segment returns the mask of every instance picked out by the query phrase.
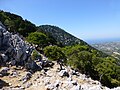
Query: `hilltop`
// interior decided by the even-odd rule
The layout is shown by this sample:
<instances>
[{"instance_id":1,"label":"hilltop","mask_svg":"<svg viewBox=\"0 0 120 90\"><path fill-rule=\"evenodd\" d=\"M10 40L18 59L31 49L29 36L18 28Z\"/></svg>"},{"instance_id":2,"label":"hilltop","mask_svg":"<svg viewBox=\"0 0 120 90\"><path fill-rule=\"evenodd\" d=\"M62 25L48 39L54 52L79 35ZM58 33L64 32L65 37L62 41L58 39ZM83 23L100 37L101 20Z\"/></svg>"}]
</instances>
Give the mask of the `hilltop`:
<instances>
[{"instance_id":1,"label":"hilltop","mask_svg":"<svg viewBox=\"0 0 120 90\"><path fill-rule=\"evenodd\" d=\"M50 35L54 38L55 38L57 42L59 42L64 46L68 46L78 44L84 45L87 44L87 43L80 39L75 37L75 36L72 35L68 33L64 30L56 26L46 25L43 25L39 26L37 31L40 32L42 32Z\"/></svg>"}]
</instances>

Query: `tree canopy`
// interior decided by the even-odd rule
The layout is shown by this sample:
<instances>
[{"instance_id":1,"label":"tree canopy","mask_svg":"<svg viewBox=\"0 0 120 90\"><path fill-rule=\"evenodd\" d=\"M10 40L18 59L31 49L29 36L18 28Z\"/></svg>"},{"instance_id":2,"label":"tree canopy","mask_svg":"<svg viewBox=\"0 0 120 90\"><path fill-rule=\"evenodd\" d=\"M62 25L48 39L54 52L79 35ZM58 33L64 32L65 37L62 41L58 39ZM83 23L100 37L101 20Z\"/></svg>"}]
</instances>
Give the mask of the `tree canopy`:
<instances>
[{"instance_id":1,"label":"tree canopy","mask_svg":"<svg viewBox=\"0 0 120 90\"><path fill-rule=\"evenodd\" d=\"M41 47L43 47L47 45L47 36L44 34L40 32L32 32L34 33L30 33L27 38L28 42L35 44Z\"/></svg>"},{"instance_id":2,"label":"tree canopy","mask_svg":"<svg viewBox=\"0 0 120 90\"><path fill-rule=\"evenodd\" d=\"M63 53L61 48L57 46L48 46L44 48L44 54L48 57L49 57L50 60L55 60L53 61L57 60L55 61L60 60L62 60L60 59L64 60L65 63L66 61L65 62L66 58L66 57L64 53Z\"/></svg>"}]
</instances>

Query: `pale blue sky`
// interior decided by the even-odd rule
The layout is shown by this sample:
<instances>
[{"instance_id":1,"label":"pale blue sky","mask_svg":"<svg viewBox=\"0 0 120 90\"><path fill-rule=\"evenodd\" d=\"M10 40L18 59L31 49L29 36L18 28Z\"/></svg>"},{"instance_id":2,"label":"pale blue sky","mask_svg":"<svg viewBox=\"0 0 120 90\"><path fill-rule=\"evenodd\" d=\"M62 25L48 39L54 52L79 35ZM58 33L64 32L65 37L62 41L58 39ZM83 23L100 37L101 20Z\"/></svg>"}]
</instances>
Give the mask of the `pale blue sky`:
<instances>
[{"instance_id":1,"label":"pale blue sky","mask_svg":"<svg viewBox=\"0 0 120 90\"><path fill-rule=\"evenodd\" d=\"M120 0L0 0L0 9L3 10L11 12L17 14L21 16L25 19L27 19L36 24L36 25L49 24L58 26L63 29L80 38L84 40L96 39L119 38L120 38Z\"/></svg>"}]
</instances>

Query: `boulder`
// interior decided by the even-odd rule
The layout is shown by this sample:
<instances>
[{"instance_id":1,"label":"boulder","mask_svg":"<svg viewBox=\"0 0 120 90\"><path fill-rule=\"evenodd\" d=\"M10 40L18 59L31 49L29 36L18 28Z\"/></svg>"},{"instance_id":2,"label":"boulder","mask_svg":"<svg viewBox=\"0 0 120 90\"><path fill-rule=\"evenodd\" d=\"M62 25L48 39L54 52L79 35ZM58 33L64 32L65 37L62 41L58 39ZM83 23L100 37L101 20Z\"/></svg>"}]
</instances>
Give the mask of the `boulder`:
<instances>
[{"instance_id":1,"label":"boulder","mask_svg":"<svg viewBox=\"0 0 120 90\"><path fill-rule=\"evenodd\" d=\"M4 55L6 54L1 54L1 55L3 62L6 62L8 60L8 56Z\"/></svg>"},{"instance_id":2,"label":"boulder","mask_svg":"<svg viewBox=\"0 0 120 90\"><path fill-rule=\"evenodd\" d=\"M82 90L78 84L77 86L73 86L70 90ZM95 90L96 90L96 89L95 88Z\"/></svg>"},{"instance_id":3,"label":"boulder","mask_svg":"<svg viewBox=\"0 0 120 90\"><path fill-rule=\"evenodd\" d=\"M96 85L98 86L93 86L88 89L90 90L102 90L101 87L102 86Z\"/></svg>"},{"instance_id":4,"label":"boulder","mask_svg":"<svg viewBox=\"0 0 120 90\"><path fill-rule=\"evenodd\" d=\"M51 62L52 61L44 60L42 64L43 67L51 67L55 64Z\"/></svg>"},{"instance_id":5,"label":"boulder","mask_svg":"<svg viewBox=\"0 0 120 90\"><path fill-rule=\"evenodd\" d=\"M65 76L69 77L69 72L68 74L67 70L62 70L57 74L60 74L58 75L62 77Z\"/></svg>"},{"instance_id":6,"label":"boulder","mask_svg":"<svg viewBox=\"0 0 120 90\"><path fill-rule=\"evenodd\" d=\"M57 87L58 89L60 82L60 80L56 80L55 84L54 82L54 87Z\"/></svg>"},{"instance_id":7,"label":"boulder","mask_svg":"<svg viewBox=\"0 0 120 90\"><path fill-rule=\"evenodd\" d=\"M17 71L13 71L11 74L11 77L17 77L19 75Z\"/></svg>"},{"instance_id":8,"label":"boulder","mask_svg":"<svg viewBox=\"0 0 120 90\"><path fill-rule=\"evenodd\" d=\"M3 76L5 76L9 74L8 71L11 70L7 67L3 68L0 72L0 74Z\"/></svg>"},{"instance_id":9,"label":"boulder","mask_svg":"<svg viewBox=\"0 0 120 90\"><path fill-rule=\"evenodd\" d=\"M115 87L117 88L110 89L113 90L120 90L120 87Z\"/></svg>"},{"instance_id":10,"label":"boulder","mask_svg":"<svg viewBox=\"0 0 120 90\"><path fill-rule=\"evenodd\" d=\"M15 66L17 62L15 61L17 60L11 60L10 63L12 66Z\"/></svg>"},{"instance_id":11,"label":"boulder","mask_svg":"<svg viewBox=\"0 0 120 90\"><path fill-rule=\"evenodd\" d=\"M77 81L71 81L72 84L77 86L78 85Z\"/></svg>"},{"instance_id":12,"label":"boulder","mask_svg":"<svg viewBox=\"0 0 120 90\"><path fill-rule=\"evenodd\" d=\"M74 70L72 70L71 74L74 75L79 76L79 72L78 72Z\"/></svg>"},{"instance_id":13,"label":"boulder","mask_svg":"<svg viewBox=\"0 0 120 90\"><path fill-rule=\"evenodd\" d=\"M46 90L53 90L54 89L54 85L50 84L49 84L45 86Z\"/></svg>"},{"instance_id":14,"label":"boulder","mask_svg":"<svg viewBox=\"0 0 120 90\"><path fill-rule=\"evenodd\" d=\"M28 87L32 86L32 84L33 83L29 82L25 85L25 88L30 88Z\"/></svg>"},{"instance_id":15,"label":"boulder","mask_svg":"<svg viewBox=\"0 0 120 90\"><path fill-rule=\"evenodd\" d=\"M23 78L19 81L23 81L23 83L27 82L31 77L33 75L29 72L28 71L24 77L21 77Z\"/></svg>"},{"instance_id":16,"label":"boulder","mask_svg":"<svg viewBox=\"0 0 120 90\"><path fill-rule=\"evenodd\" d=\"M25 66L26 69L29 70L35 71L41 69L34 61L30 61L26 63Z\"/></svg>"}]
</instances>

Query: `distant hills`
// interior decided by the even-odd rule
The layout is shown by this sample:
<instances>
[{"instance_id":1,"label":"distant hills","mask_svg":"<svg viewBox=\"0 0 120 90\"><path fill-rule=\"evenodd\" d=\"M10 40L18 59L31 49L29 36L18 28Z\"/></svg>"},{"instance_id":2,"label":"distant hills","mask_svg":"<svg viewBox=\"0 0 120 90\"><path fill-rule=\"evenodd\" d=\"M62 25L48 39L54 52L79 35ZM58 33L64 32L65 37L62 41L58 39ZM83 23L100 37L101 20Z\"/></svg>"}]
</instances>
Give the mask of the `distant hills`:
<instances>
[{"instance_id":1,"label":"distant hills","mask_svg":"<svg viewBox=\"0 0 120 90\"><path fill-rule=\"evenodd\" d=\"M88 43L92 45L93 44L99 44L105 43L109 42L107 43L112 42L120 42L120 38L105 38L103 39L95 39L87 40Z\"/></svg>"},{"instance_id":2,"label":"distant hills","mask_svg":"<svg viewBox=\"0 0 120 90\"><path fill-rule=\"evenodd\" d=\"M97 44L93 44L92 46L97 49L109 55L111 55L115 57L120 59L120 42L116 41L117 42L109 42Z\"/></svg>"}]
</instances>

